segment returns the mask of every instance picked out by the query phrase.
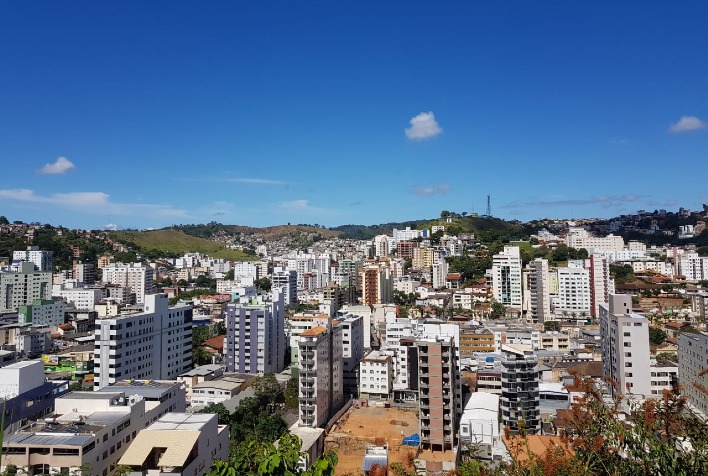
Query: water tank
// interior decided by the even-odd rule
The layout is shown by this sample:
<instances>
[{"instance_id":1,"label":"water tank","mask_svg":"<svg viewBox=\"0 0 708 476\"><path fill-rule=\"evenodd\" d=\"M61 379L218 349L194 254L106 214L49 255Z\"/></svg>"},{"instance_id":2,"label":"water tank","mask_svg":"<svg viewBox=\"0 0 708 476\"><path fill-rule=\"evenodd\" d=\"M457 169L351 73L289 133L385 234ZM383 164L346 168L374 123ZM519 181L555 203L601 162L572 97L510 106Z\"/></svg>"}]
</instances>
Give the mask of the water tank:
<instances>
[{"instance_id":1,"label":"water tank","mask_svg":"<svg viewBox=\"0 0 708 476\"><path fill-rule=\"evenodd\" d=\"M494 361L494 357L486 357L485 362L489 363L493 363Z\"/></svg>"}]
</instances>

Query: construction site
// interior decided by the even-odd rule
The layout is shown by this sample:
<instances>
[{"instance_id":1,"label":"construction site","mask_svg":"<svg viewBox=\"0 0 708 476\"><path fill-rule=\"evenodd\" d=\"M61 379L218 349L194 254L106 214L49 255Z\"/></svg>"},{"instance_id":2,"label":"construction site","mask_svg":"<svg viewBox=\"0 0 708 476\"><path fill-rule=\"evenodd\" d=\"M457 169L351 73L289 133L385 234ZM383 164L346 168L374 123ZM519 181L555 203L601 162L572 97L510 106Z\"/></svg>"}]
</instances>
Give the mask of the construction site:
<instances>
[{"instance_id":1,"label":"construction site","mask_svg":"<svg viewBox=\"0 0 708 476\"><path fill-rule=\"evenodd\" d=\"M359 406L353 405L332 428L325 440L325 450L333 450L337 452L338 458L335 475L341 476L350 474L359 475L363 474L362 465L367 446L372 445L380 446L388 445L388 465L399 461L407 470L412 470L418 447L403 445L403 438L419 432L419 424L417 411L392 408L386 408L382 406Z\"/></svg>"}]
</instances>

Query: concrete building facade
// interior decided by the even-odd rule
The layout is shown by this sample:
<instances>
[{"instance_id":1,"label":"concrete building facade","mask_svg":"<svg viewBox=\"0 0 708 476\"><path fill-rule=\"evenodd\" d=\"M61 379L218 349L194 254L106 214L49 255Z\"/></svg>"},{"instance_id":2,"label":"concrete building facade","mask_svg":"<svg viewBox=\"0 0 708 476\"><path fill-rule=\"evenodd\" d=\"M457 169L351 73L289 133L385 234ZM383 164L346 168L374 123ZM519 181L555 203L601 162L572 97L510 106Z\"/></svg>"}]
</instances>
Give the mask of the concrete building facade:
<instances>
[{"instance_id":1,"label":"concrete building facade","mask_svg":"<svg viewBox=\"0 0 708 476\"><path fill-rule=\"evenodd\" d=\"M125 379L153 379L176 380L178 376L192 368L192 325L193 309L191 305L168 306L168 298L166 294L155 294L146 296L144 312L133 314L115 316L97 320L95 324L95 349L94 388L98 389Z\"/></svg>"}]
</instances>

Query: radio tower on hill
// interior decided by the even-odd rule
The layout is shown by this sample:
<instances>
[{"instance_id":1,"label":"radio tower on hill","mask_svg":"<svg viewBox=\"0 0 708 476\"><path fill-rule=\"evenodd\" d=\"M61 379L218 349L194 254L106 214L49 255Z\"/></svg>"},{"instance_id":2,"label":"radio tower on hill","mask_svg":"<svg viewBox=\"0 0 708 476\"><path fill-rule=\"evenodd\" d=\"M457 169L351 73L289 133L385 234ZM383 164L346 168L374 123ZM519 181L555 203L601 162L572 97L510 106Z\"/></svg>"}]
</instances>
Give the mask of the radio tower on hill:
<instances>
[{"instance_id":1,"label":"radio tower on hill","mask_svg":"<svg viewBox=\"0 0 708 476\"><path fill-rule=\"evenodd\" d=\"M487 200L486 215L487 217L491 217L492 216L491 211L491 195L487 195Z\"/></svg>"}]
</instances>

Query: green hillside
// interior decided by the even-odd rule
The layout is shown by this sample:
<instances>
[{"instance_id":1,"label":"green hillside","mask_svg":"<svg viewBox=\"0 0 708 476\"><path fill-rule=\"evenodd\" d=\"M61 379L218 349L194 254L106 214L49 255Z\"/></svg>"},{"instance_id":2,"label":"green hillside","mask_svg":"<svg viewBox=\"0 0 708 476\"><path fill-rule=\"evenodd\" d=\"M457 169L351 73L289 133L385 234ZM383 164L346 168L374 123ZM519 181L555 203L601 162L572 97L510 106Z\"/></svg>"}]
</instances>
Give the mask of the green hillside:
<instances>
[{"instance_id":1,"label":"green hillside","mask_svg":"<svg viewBox=\"0 0 708 476\"><path fill-rule=\"evenodd\" d=\"M230 250L220 243L206 239L189 235L181 231L172 229L160 229L162 230L139 231L120 231L112 232L108 235L115 241L131 246L137 247L140 251L159 250L171 254L181 254L187 252L200 252L216 258L243 261L256 259L254 255L249 255L239 250Z\"/></svg>"}]
</instances>

